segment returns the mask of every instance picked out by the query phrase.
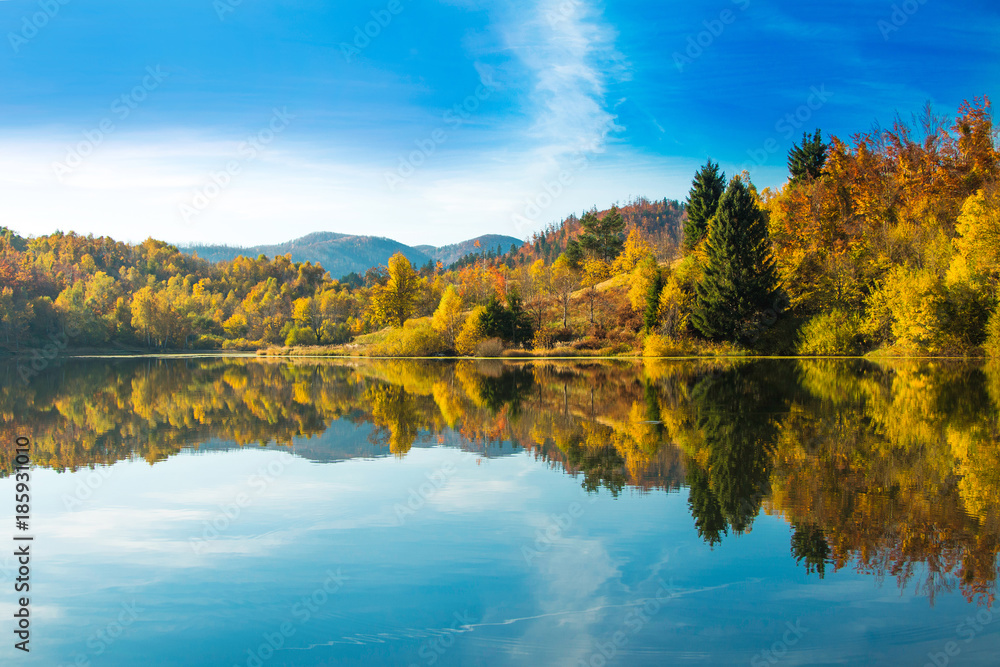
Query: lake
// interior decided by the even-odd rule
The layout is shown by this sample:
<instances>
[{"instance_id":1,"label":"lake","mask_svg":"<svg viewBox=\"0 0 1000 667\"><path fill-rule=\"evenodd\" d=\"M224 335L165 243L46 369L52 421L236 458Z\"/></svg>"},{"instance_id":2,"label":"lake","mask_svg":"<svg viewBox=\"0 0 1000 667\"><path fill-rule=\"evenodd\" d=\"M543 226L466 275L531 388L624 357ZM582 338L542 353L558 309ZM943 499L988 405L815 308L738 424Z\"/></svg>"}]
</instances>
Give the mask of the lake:
<instances>
[{"instance_id":1,"label":"lake","mask_svg":"<svg viewBox=\"0 0 1000 667\"><path fill-rule=\"evenodd\" d=\"M944 361L777 360L739 361L555 361L261 360L241 358L57 359L35 375L19 372L17 361L0 363L0 498L7 542L14 534L15 438L31 438L30 654L14 650L16 560L8 547L1 558L4 665L518 665L827 664L996 665L1000 654L1000 619L995 611L1000 536L1000 366Z\"/></svg>"}]
</instances>

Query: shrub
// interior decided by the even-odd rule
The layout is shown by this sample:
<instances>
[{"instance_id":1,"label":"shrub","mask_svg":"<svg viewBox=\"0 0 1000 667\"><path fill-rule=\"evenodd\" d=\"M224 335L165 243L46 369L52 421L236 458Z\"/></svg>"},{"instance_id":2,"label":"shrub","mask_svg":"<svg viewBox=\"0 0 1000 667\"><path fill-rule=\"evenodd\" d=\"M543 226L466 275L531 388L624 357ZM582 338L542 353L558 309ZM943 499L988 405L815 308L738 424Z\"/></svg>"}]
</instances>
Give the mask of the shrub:
<instances>
[{"instance_id":1,"label":"shrub","mask_svg":"<svg viewBox=\"0 0 1000 667\"><path fill-rule=\"evenodd\" d=\"M476 347L476 357L492 358L502 356L504 349L503 341L499 338L493 338L482 340Z\"/></svg>"},{"instance_id":2,"label":"shrub","mask_svg":"<svg viewBox=\"0 0 1000 667\"><path fill-rule=\"evenodd\" d=\"M681 346L674 340L668 337L657 334L650 334L645 337L643 349L643 357L663 357L682 356L685 352Z\"/></svg>"},{"instance_id":3,"label":"shrub","mask_svg":"<svg viewBox=\"0 0 1000 667\"><path fill-rule=\"evenodd\" d=\"M206 334L198 337L194 342L193 347L200 350L212 350L219 349L223 346L224 340L221 336Z\"/></svg>"},{"instance_id":4,"label":"shrub","mask_svg":"<svg viewBox=\"0 0 1000 667\"><path fill-rule=\"evenodd\" d=\"M307 345L316 345L318 341L315 332L308 328L295 326L291 328L286 337L284 342L285 346L291 347Z\"/></svg>"},{"instance_id":5,"label":"shrub","mask_svg":"<svg viewBox=\"0 0 1000 667\"><path fill-rule=\"evenodd\" d=\"M536 330L532 341L532 347L535 349L548 349L554 344L555 340L552 330L541 328Z\"/></svg>"},{"instance_id":6,"label":"shrub","mask_svg":"<svg viewBox=\"0 0 1000 667\"><path fill-rule=\"evenodd\" d=\"M372 356L403 357L423 357L441 354L445 349L445 345L440 335L426 321L420 324L387 330L381 340L372 343L367 352Z\"/></svg>"},{"instance_id":7,"label":"shrub","mask_svg":"<svg viewBox=\"0 0 1000 667\"><path fill-rule=\"evenodd\" d=\"M861 344L861 324L858 318L836 309L830 312L818 315L809 320L802 329L798 350L798 354L827 356L844 355L855 355L860 352Z\"/></svg>"}]
</instances>

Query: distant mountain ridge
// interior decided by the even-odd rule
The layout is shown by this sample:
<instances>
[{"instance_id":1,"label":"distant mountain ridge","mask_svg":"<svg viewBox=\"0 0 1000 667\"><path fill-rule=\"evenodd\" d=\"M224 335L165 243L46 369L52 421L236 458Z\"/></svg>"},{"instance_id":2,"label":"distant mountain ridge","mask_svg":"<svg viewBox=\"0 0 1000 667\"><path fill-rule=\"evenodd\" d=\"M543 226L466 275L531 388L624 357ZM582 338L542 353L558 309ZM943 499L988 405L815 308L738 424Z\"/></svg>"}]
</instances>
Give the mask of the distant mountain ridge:
<instances>
[{"instance_id":1,"label":"distant mountain ridge","mask_svg":"<svg viewBox=\"0 0 1000 667\"><path fill-rule=\"evenodd\" d=\"M424 245L412 247L384 237L354 235L331 232L317 232L280 244L243 247L224 245L191 245L178 248L184 253L193 254L211 262L230 261L241 255L253 258L263 254L269 257L282 256L290 253L293 261L319 263L336 279L353 272L362 274L372 267L385 264L394 253L401 252L417 267L440 260L446 267L467 254L499 249L501 253L509 251L512 244L520 248L524 242L520 239L510 236L489 234L465 241L440 247Z\"/></svg>"}]
</instances>

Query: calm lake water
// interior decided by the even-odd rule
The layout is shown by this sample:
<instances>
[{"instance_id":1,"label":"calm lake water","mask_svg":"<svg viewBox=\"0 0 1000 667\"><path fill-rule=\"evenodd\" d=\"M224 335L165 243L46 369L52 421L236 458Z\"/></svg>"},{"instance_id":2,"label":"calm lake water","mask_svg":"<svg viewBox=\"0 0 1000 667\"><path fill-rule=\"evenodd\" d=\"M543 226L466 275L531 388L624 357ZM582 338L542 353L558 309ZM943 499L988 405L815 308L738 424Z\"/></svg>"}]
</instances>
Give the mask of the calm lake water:
<instances>
[{"instance_id":1,"label":"calm lake water","mask_svg":"<svg viewBox=\"0 0 1000 667\"><path fill-rule=\"evenodd\" d=\"M679 361L612 363L562 362L269 361L218 359L65 359L24 381L15 361L0 363L0 513L6 545L14 533L13 440L23 434L34 440L32 480L31 653L13 650L15 562L8 547L0 558L1 664L60 665L494 665L853 664L968 665L1000 663L1000 615L995 607L1000 539L1000 366L947 363L775 360L720 364Z\"/></svg>"}]
</instances>

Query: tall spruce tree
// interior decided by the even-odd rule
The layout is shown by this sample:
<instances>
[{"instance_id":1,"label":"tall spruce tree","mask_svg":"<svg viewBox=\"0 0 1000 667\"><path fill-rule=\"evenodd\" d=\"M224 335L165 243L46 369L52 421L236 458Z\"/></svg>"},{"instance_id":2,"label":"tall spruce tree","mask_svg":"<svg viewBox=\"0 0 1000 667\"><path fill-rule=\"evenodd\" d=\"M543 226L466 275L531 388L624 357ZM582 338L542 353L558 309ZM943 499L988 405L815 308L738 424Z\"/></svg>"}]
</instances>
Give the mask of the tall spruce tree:
<instances>
[{"instance_id":1,"label":"tall spruce tree","mask_svg":"<svg viewBox=\"0 0 1000 667\"><path fill-rule=\"evenodd\" d=\"M821 131L817 128L812 136L804 132L801 146L794 143L789 152L787 163L792 182L796 182L807 178L818 178L821 174L826 162L828 147L822 140Z\"/></svg>"},{"instance_id":2,"label":"tall spruce tree","mask_svg":"<svg viewBox=\"0 0 1000 667\"><path fill-rule=\"evenodd\" d=\"M688 252L696 246L707 233L710 219L715 215L719 201L725 189L725 174L719 171L719 165L710 160L696 173L687 201L687 219L684 225L684 247Z\"/></svg>"},{"instance_id":3,"label":"tall spruce tree","mask_svg":"<svg viewBox=\"0 0 1000 667\"><path fill-rule=\"evenodd\" d=\"M694 327L708 339L748 342L756 333L761 314L772 307L778 292L778 280L764 213L758 207L749 188L740 177L734 177L720 200L717 212L709 230L707 247L708 261L703 278L696 288L696 301L692 316Z\"/></svg>"},{"instance_id":4,"label":"tall spruce tree","mask_svg":"<svg viewBox=\"0 0 1000 667\"><path fill-rule=\"evenodd\" d=\"M580 221L583 228L582 232L578 238L580 247L595 257L609 263L615 259L622 250L624 242L623 236L625 228L625 222L617 206L613 206L603 218L598 218L596 211L587 212Z\"/></svg>"}]
</instances>

